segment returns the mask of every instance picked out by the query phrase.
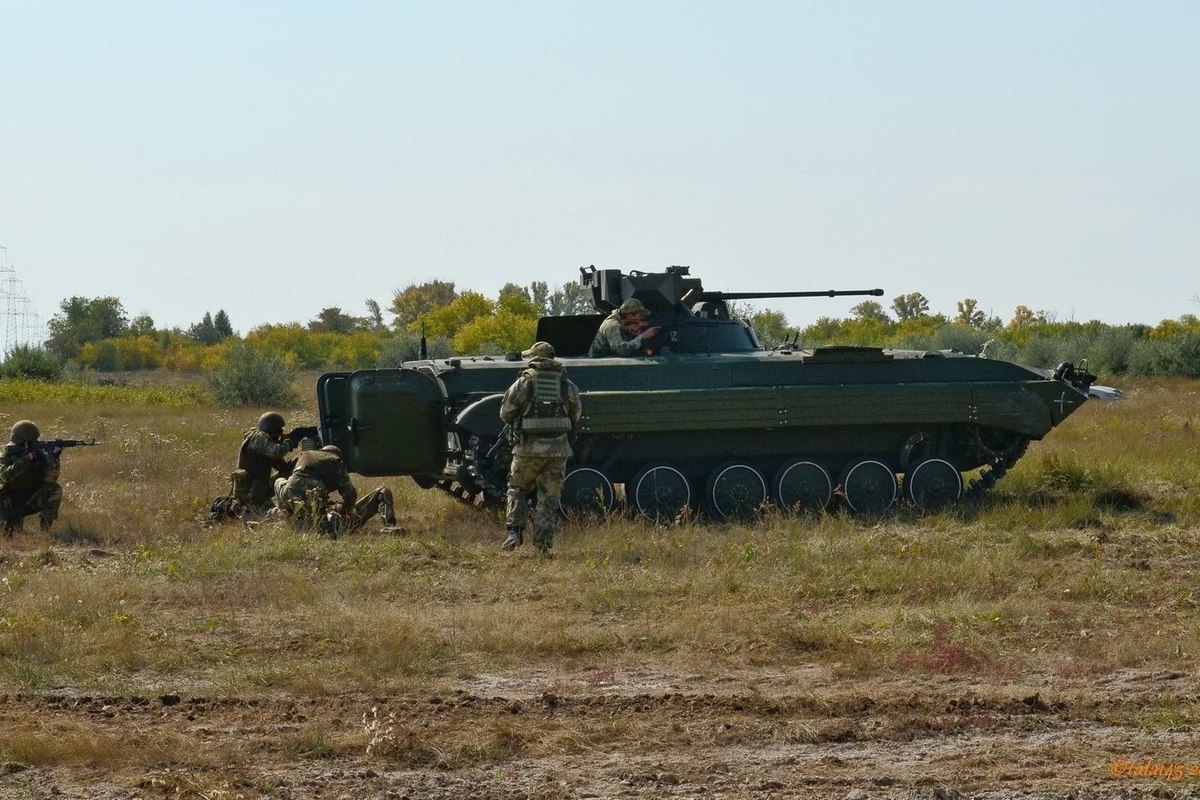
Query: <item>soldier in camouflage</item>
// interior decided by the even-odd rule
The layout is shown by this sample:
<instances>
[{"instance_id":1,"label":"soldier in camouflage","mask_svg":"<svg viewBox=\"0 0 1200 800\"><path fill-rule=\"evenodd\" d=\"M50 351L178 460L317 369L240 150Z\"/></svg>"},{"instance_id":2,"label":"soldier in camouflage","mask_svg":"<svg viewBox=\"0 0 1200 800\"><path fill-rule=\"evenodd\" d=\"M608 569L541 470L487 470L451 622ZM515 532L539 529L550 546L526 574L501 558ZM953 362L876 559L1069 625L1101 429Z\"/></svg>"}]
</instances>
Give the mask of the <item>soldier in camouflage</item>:
<instances>
[{"instance_id":1,"label":"soldier in camouflage","mask_svg":"<svg viewBox=\"0 0 1200 800\"><path fill-rule=\"evenodd\" d=\"M284 459L299 443L284 437L285 418L277 412L268 412L261 415L255 427L245 433L238 455L236 471L231 475L234 496L244 507L252 512L260 514L272 508L274 495L274 481L281 477L285 478L291 474L294 462Z\"/></svg>"},{"instance_id":2,"label":"soldier in camouflage","mask_svg":"<svg viewBox=\"0 0 1200 800\"><path fill-rule=\"evenodd\" d=\"M24 518L36 513L40 515L40 529L47 532L57 518L62 498L62 489L58 482L60 449L40 452L27 446L40 438L40 432L36 424L29 420L21 420L14 424L0 467L0 517L3 521L3 532L6 537L22 529Z\"/></svg>"},{"instance_id":3,"label":"soldier in camouflage","mask_svg":"<svg viewBox=\"0 0 1200 800\"><path fill-rule=\"evenodd\" d=\"M277 479L275 485L278 504L295 521L303 525L315 525L328 535L335 537L341 532L348 532L360 526L378 513L387 527L394 526L396 522L392 492L389 488L381 486L359 499L357 491L343 462L340 448L334 445L327 445L318 450L304 451L299 456L289 477ZM329 493L337 491L341 499L340 507L333 516L329 513L334 510Z\"/></svg>"},{"instance_id":4,"label":"soldier in camouflage","mask_svg":"<svg viewBox=\"0 0 1200 800\"><path fill-rule=\"evenodd\" d=\"M529 359L528 365L506 392L501 405L500 416L514 434L513 456L507 490L507 537L501 548L508 552L523 543L523 533L529 513L528 494L537 487L537 502L533 542L541 554L549 554L558 520L559 501L567 462L572 454L568 433L583 414L578 388L566 378L564 366L555 359L554 347L545 342L538 342L521 355Z\"/></svg>"},{"instance_id":5,"label":"soldier in camouflage","mask_svg":"<svg viewBox=\"0 0 1200 800\"><path fill-rule=\"evenodd\" d=\"M657 327L648 327L647 317L649 313L643 303L635 298L631 298L623 303L602 322L591 344L590 353L592 357L641 355L646 353L646 346L661 330Z\"/></svg>"}]
</instances>

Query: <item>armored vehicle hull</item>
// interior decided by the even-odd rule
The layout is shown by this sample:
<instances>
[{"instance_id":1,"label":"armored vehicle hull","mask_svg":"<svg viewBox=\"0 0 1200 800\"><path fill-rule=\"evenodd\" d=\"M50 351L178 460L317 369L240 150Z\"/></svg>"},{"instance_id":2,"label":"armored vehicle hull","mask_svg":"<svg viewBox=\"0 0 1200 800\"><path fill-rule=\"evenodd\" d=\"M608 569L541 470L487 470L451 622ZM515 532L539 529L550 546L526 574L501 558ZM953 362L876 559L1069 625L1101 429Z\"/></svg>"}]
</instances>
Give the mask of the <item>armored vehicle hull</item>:
<instances>
[{"instance_id":1,"label":"armored vehicle hull","mask_svg":"<svg viewBox=\"0 0 1200 800\"><path fill-rule=\"evenodd\" d=\"M623 495L628 508L653 519L672 519L700 507L721 520L751 516L769 503L787 511L825 508L837 502L858 513L880 513L898 501L933 510L989 488L1024 452L1029 441L1040 439L1086 401L1092 376L1065 363L1052 373L1003 361L940 351L897 351L860 347L762 349L746 324L719 313L715 319L693 313L667 290L665 299L649 292L665 332L660 347L635 358L583 356L603 316L544 319L538 335L556 346L569 376L580 389L583 408L562 497L564 512L612 510ZM422 487L439 488L469 502L503 503L510 451L498 413L502 394L525 365L515 356L417 360L392 369L326 374L318 381L321 439L341 446L351 470L366 475L411 475ZM965 487L962 474L982 469ZM721 352L705 352L705 344L717 341Z\"/></svg>"}]
</instances>

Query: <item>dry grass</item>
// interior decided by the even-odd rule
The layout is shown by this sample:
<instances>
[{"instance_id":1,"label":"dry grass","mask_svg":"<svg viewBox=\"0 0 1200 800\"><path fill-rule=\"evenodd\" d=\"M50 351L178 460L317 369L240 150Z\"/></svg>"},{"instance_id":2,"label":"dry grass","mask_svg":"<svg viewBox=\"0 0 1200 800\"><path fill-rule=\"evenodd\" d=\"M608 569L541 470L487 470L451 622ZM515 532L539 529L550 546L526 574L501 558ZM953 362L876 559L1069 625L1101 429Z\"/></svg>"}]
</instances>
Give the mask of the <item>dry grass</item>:
<instances>
[{"instance_id":1,"label":"dry grass","mask_svg":"<svg viewBox=\"0 0 1200 800\"><path fill-rule=\"evenodd\" d=\"M1195 670L1200 651L1198 523L1200 519L1200 462L1195 458L1200 386L1185 381L1129 385L1123 402L1091 404L1040 444L1002 481L986 503L925 517L903 510L882 519L768 516L755 526L693 524L663 529L620 518L564 528L555 561L499 553L499 520L401 479L391 480L405 537L367 531L333 542L276 525L206 528L200 521L211 497L223 493L242 430L261 412L114 402L8 404L0 425L28 416L49 435L103 438L104 447L71 449L64 458L65 511L52 537L33 532L0 542L0 692L62 690L128 695L176 692L223 696L287 695L319 698L353 690L380 696L449 684L468 676L546 668L603 676L640 669L701 675L766 666L797 668L814 664L855 679L911 675L1046 676L1079 681L1127 668ZM508 759L525 752L581 752L623 735L618 723L555 727L513 718L434 747L406 721L382 716L351 742L338 730L302 726L274 744L310 758L333 757L375 739L374 754L401 764L451 766ZM148 743L116 734L24 729L0 735L0 759L37 763L225 763L241 756L216 750L181 754L170 739ZM848 733L792 720L776 722L767 737L780 742L834 741ZM1195 725L1196 707L1131 710L1145 726ZM658 731L664 739L742 736L747 720L726 729ZM288 421L313 420L313 409L292 409Z\"/></svg>"}]
</instances>

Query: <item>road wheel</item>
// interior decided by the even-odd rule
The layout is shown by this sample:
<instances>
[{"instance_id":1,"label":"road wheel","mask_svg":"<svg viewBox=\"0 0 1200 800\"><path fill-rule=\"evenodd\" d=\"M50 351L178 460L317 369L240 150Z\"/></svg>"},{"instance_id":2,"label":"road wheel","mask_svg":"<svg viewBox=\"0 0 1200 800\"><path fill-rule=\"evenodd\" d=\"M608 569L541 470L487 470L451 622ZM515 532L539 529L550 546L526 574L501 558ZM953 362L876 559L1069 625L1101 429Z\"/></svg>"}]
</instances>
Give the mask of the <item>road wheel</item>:
<instances>
[{"instance_id":1,"label":"road wheel","mask_svg":"<svg viewBox=\"0 0 1200 800\"><path fill-rule=\"evenodd\" d=\"M654 522L672 522L679 518L692 502L692 490L690 482L684 474L676 468L668 465L660 464L649 466L640 471L626 487L629 502L638 513Z\"/></svg>"},{"instance_id":2,"label":"road wheel","mask_svg":"<svg viewBox=\"0 0 1200 800\"><path fill-rule=\"evenodd\" d=\"M898 492L898 487L895 474L891 468L877 460L865 458L851 463L843 472L841 483L846 504L855 514L875 514L883 512L895 502Z\"/></svg>"},{"instance_id":3,"label":"road wheel","mask_svg":"<svg viewBox=\"0 0 1200 800\"><path fill-rule=\"evenodd\" d=\"M921 461L906 474L904 482L905 495L916 506L924 511L936 511L951 505L961 497L963 486L961 475L957 469L946 460L938 458L929 458Z\"/></svg>"},{"instance_id":4,"label":"road wheel","mask_svg":"<svg viewBox=\"0 0 1200 800\"><path fill-rule=\"evenodd\" d=\"M777 472L773 482L775 503L786 513L793 513L805 511L819 511L825 509L832 498L833 486L828 472L817 463L800 458L785 463Z\"/></svg>"},{"instance_id":5,"label":"road wheel","mask_svg":"<svg viewBox=\"0 0 1200 800\"><path fill-rule=\"evenodd\" d=\"M588 467L576 467L568 472L564 479L560 499L560 509L564 516L570 517L587 516L602 516L611 512L615 505L615 491L612 483L604 473L596 469Z\"/></svg>"},{"instance_id":6,"label":"road wheel","mask_svg":"<svg viewBox=\"0 0 1200 800\"><path fill-rule=\"evenodd\" d=\"M709 511L719 520L751 519L758 515L768 496L768 487L763 475L755 468L745 463L733 462L718 467L707 480L705 497Z\"/></svg>"}]
</instances>

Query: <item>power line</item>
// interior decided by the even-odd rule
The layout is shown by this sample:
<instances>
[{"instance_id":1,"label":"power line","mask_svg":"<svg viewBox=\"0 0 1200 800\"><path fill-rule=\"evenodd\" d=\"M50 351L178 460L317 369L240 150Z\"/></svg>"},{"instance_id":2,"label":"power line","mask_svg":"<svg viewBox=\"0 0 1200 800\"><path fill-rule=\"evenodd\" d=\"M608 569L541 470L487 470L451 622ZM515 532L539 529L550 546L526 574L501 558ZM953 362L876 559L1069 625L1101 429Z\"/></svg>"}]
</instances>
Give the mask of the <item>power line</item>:
<instances>
[{"instance_id":1,"label":"power line","mask_svg":"<svg viewBox=\"0 0 1200 800\"><path fill-rule=\"evenodd\" d=\"M0 245L0 354L5 356L18 346L41 346L46 338L45 327L26 292L23 283L17 276L16 269L9 264L7 247Z\"/></svg>"}]
</instances>

